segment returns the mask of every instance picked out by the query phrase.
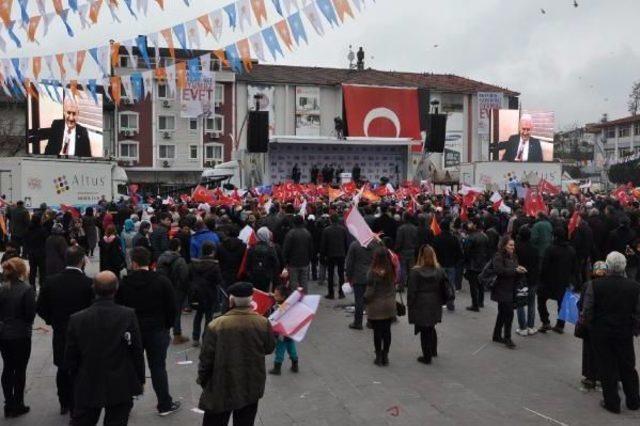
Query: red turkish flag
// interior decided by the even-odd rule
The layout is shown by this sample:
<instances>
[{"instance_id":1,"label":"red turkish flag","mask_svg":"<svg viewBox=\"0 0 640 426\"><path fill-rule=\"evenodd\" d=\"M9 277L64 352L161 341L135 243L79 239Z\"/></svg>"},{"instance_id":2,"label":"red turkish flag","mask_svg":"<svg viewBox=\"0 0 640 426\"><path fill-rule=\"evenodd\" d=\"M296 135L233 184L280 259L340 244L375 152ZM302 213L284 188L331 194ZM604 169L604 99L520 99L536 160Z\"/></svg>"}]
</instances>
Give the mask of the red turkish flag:
<instances>
[{"instance_id":1,"label":"red turkish flag","mask_svg":"<svg viewBox=\"0 0 640 426\"><path fill-rule=\"evenodd\" d=\"M573 214L568 224L568 234L569 238L571 238L573 234L580 224L581 222L581 217L578 211L576 210Z\"/></svg>"},{"instance_id":2,"label":"red turkish flag","mask_svg":"<svg viewBox=\"0 0 640 426\"><path fill-rule=\"evenodd\" d=\"M560 188L554 185L548 181L543 178L539 181L538 188L538 190L543 193L547 193L551 195L557 195L561 193Z\"/></svg>"},{"instance_id":3,"label":"red turkish flag","mask_svg":"<svg viewBox=\"0 0 640 426\"><path fill-rule=\"evenodd\" d=\"M251 305L254 311L259 314L263 315L267 313L275 303L273 297L267 293L260 290L254 288L253 290L252 301Z\"/></svg>"},{"instance_id":4,"label":"red turkish flag","mask_svg":"<svg viewBox=\"0 0 640 426\"><path fill-rule=\"evenodd\" d=\"M191 199L196 202L203 203L212 203L215 201L213 196L211 192L204 187L199 184L194 190L192 194Z\"/></svg>"},{"instance_id":5,"label":"red turkish flag","mask_svg":"<svg viewBox=\"0 0 640 426\"><path fill-rule=\"evenodd\" d=\"M435 215L434 215L431 222L430 227L430 229L434 235L435 236L437 236L441 234L441 229L436 219Z\"/></svg>"},{"instance_id":6,"label":"red turkish flag","mask_svg":"<svg viewBox=\"0 0 640 426\"><path fill-rule=\"evenodd\" d=\"M419 119L418 92L416 88L398 88L371 86L343 85L344 101L346 112L346 117L349 136L356 137L409 138L415 140L421 140Z\"/></svg>"},{"instance_id":7,"label":"red turkish flag","mask_svg":"<svg viewBox=\"0 0 640 426\"><path fill-rule=\"evenodd\" d=\"M539 212L543 212L547 213L547 208L542 195L535 191L530 190L527 193L524 204L526 214L530 216L535 217Z\"/></svg>"}]
</instances>

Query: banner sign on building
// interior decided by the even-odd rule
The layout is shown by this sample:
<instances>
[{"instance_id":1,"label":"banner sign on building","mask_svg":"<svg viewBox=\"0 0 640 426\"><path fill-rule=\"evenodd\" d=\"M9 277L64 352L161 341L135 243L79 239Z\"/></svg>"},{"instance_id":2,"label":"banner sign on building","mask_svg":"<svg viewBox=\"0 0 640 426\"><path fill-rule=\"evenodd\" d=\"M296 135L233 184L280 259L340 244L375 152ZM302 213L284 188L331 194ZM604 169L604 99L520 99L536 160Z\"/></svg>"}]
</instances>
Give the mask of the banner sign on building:
<instances>
[{"instance_id":1,"label":"banner sign on building","mask_svg":"<svg viewBox=\"0 0 640 426\"><path fill-rule=\"evenodd\" d=\"M303 136L320 136L320 89L316 87L297 86L296 91L296 135Z\"/></svg>"},{"instance_id":2,"label":"banner sign on building","mask_svg":"<svg viewBox=\"0 0 640 426\"><path fill-rule=\"evenodd\" d=\"M254 110L256 103L256 95L259 99L260 111L267 111L269 114L269 135L272 136L275 134L275 110L274 103L275 89L273 86L257 85L247 85L248 95L248 106L249 110Z\"/></svg>"},{"instance_id":3,"label":"banner sign on building","mask_svg":"<svg viewBox=\"0 0 640 426\"><path fill-rule=\"evenodd\" d=\"M215 110L215 73L204 71L200 73L199 78L193 79L191 78L187 79L185 87L180 91L181 113L181 118L195 118L208 117L214 114Z\"/></svg>"},{"instance_id":4,"label":"banner sign on building","mask_svg":"<svg viewBox=\"0 0 640 426\"><path fill-rule=\"evenodd\" d=\"M488 136L490 131L490 120L491 110L496 109L501 109L503 94L499 92L477 92L478 116L478 134Z\"/></svg>"},{"instance_id":5,"label":"banner sign on building","mask_svg":"<svg viewBox=\"0 0 640 426\"><path fill-rule=\"evenodd\" d=\"M349 136L356 137L409 138L413 140L421 140L418 103L418 91L414 88L403 88L351 85L343 85L344 102L346 111L346 118Z\"/></svg>"},{"instance_id":6,"label":"banner sign on building","mask_svg":"<svg viewBox=\"0 0 640 426\"><path fill-rule=\"evenodd\" d=\"M457 169L460 165L462 155L463 143L463 126L464 114L460 112L448 112L446 134L444 152L442 157L443 159L443 170L452 170Z\"/></svg>"}]
</instances>

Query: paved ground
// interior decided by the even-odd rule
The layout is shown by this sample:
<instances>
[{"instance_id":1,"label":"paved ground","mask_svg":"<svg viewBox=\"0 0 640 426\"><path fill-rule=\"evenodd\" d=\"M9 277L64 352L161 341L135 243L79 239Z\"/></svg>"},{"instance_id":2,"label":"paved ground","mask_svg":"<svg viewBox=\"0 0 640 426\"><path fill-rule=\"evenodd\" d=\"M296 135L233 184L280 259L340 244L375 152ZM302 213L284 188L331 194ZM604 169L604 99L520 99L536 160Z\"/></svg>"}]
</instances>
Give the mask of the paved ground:
<instances>
[{"instance_id":1,"label":"paved ground","mask_svg":"<svg viewBox=\"0 0 640 426\"><path fill-rule=\"evenodd\" d=\"M439 328L439 356L431 366L416 363L420 342L404 318L393 326L390 366L383 368L373 365L372 331L356 331L346 328L351 318L340 306L344 301L324 301L306 339L299 347L301 372L297 375L285 370L281 377L268 377L265 397L261 402L257 424L278 426L293 425L541 425L549 424L565 425L640 425L640 413L625 412L616 416L599 409L600 392L582 392L579 383L580 376L581 342L572 336L572 326L563 336L553 333L525 338L514 336L518 348L513 351L489 342L496 313L495 304L490 302L482 313L472 313L463 309L468 304L468 293L462 292L458 296L456 313L446 313ZM198 350L188 344L172 348L167 359L172 397L182 400L183 410L165 419L155 416L155 396L148 379L145 395L135 404L130 423L134 425L166 424L183 426L200 424L202 415L191 410L196 406L201 391L195 383ZM34 333L32 354L29 366L26 400L33 411L20 419L2 420L6 425L65 425L68 419L59 416L55 384L55 369L52 364L51 333L39 330ZM191 315L182 318L185 332L191 331ZM194 360L192 365L177 365L182 360ZM323 292L322 287L311 286L315 293ZM44 325L39 318L35 327Z\"/></svg>"}]
</instances>

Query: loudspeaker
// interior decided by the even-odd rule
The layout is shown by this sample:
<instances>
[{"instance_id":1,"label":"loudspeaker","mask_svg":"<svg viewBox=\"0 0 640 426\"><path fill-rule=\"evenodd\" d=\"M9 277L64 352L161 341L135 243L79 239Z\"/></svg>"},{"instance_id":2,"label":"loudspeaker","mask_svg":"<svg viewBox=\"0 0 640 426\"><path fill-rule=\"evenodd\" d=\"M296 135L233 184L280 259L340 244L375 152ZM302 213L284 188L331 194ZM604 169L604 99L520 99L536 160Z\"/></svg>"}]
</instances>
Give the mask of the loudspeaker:
<instances>
[{"instance_id":1,"label":"loudspeaker","mask_svg":"<svg viewBox=\"0 0 640 426\"><path fill-rule=\"evenodd\" d=\"M247 151L251 153L264 153L268 152L269 134L269 111L250 111L248 119L247 147Z\"/></svg>"},{"instance_id":2,"label":"loudspeaker","mask_svg":"<svg viewBox=\"0 0 640 426\"><path fill-rule=\"evenodd\" d=\"M425 142L425 150L428 152L433 152L442 153L444 149L446 134L446 126L447 114L429 114L429 128Z\"/></svg>"}]
</instances>

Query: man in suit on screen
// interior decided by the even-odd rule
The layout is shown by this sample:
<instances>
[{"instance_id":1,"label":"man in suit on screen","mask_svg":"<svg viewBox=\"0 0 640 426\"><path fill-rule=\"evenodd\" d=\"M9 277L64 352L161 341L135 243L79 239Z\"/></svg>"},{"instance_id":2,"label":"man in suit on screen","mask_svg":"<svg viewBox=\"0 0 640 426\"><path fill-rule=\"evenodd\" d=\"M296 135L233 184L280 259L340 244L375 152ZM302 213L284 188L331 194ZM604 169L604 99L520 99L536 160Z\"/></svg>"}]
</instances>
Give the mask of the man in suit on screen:
<instances>
[{"instance_id":1,"label":"man in suit on screen","mask_svg":"<svg viewBox=\"0 0 640 426\"><path fill-rule=\"evenodd\" d=\"M531 133L533 126L533 121L531 115L525 114L520 118L520 134L511 136L508 141L504 145L506 149L501 161L518 162L543 162L543 156L541 144L539 140L531 137Z\"/></svg>"},{"instance_id":2,"label":"man in suit on screen","mask_svg":"<svg viewBox=\"0 0 640 426\"><path fill-rule=\"evenodd\" d=\"M92 157L90 141L87 128L76 123L79 116L79 107L77 102L71 97L66 97L63 103L63 109L64 119L53 120L49 134L49 140L45 149L45 155L54 155L84 157Z\"/></svg>"}]
</instances>

